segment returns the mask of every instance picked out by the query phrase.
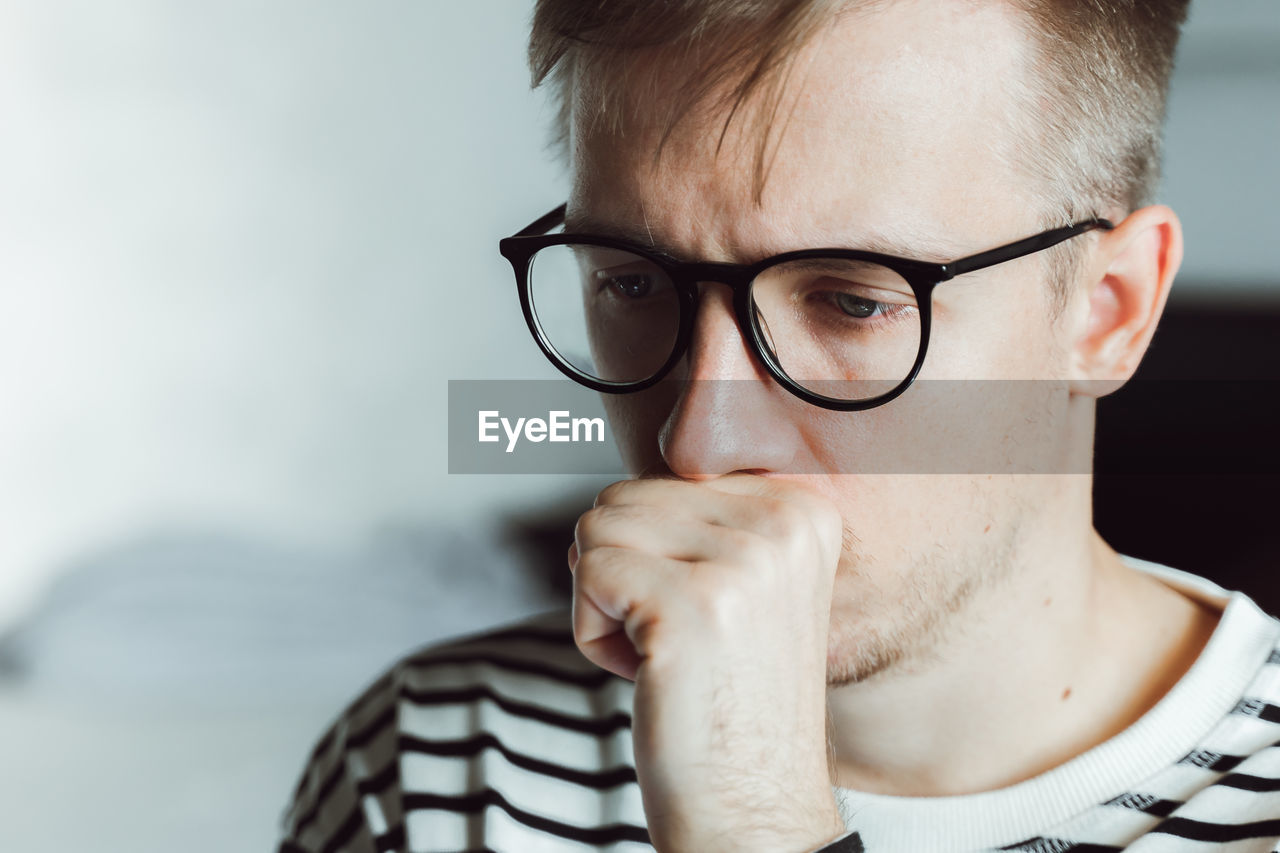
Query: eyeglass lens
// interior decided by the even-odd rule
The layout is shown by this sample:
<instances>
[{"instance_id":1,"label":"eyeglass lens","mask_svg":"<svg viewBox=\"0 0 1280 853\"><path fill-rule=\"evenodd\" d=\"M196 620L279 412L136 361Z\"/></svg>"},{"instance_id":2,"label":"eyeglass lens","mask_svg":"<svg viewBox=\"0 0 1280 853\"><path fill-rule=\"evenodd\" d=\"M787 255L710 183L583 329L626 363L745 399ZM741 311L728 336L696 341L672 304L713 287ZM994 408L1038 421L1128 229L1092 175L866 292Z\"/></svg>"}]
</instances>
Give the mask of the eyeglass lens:
<instances>
[{"instance_id":1,"label":"eyeglass lens","mask_svg":"<svg viewBox=\"0 0 1280 853\"><path fill-rule=\"evenodd\" d=\"M799 386L826 397L849 401L869 399L891 391L908 377L920 349L922 325L914 289L897 272L876 263L832 257L786 261L766 268L752 282L752 321L778 369ZM682 301L669 275L653 261L622 249L578 244L548 246L536 252L529 270L530 294L535 317L546 341L565 363L594 380L620 384L639 383L656 375L669 360L679 339Z\"/></svg>"}]
</instances>

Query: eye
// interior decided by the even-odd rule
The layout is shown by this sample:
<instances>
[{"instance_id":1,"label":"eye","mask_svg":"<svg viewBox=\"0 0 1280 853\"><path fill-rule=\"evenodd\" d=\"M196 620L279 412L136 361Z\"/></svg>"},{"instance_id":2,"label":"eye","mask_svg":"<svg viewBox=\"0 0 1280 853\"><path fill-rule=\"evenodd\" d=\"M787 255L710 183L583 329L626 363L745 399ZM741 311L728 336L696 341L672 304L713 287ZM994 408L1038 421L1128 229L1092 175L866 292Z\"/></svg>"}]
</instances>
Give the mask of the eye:
<instances>
[{"instance_id":1,"label":"eye","mask_svg":"<svg viewBox=\"0 0 1280 853\"><path fill-rule=\"evenodd\" d=\"M620 296L631 299L638 299L649 295L653 289L653 280L651 275L639 272L610 274L606 271L597 272L600 290L610 289Z\"/></svg>"},{"instance_id":2,"label":"eye","mask_svg":"<svg viewBox=\"0 0 1280 853\"><path fill-rule=\"evenodd\" d=\"M835 293L834 301L841 311L854 318L865 319L874 316L877 312L884 313L885 306L879 302L848 293Z\"/></svg>"}]
</instances>

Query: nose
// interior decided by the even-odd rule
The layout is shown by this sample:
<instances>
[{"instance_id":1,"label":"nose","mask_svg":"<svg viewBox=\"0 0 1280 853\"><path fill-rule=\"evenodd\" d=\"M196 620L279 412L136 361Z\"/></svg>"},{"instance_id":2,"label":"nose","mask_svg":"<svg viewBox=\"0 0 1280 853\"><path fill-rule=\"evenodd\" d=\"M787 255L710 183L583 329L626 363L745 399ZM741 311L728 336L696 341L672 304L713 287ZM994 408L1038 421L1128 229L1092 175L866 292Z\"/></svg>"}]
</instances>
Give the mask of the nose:
<instances>
[{"instance_id":1,"label":"nose","mask_svg":"<svg viewBox=\"0 0 1280 853\"><path fill-rule=\"evenodd\" d=\"M659 432L659 447L670 472L685 479L704 480L735 472L767 473L785 471L794 461L802 445L796 419L796 400L775 382L752 352L737 322L730 288L714 283L700 284L699 302L691 342L682 364L673 376L680 389L675 404Z\"/></svg>"}]
</instances>

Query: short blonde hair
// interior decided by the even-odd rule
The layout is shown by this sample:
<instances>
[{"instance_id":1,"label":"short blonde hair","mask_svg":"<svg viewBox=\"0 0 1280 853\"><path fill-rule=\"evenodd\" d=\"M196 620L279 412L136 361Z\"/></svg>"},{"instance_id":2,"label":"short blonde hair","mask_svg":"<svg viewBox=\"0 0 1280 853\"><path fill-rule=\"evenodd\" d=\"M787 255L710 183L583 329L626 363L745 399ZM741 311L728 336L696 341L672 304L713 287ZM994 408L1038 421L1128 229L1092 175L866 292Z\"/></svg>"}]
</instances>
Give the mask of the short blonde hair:
<instances>
[{"instance_id":1,"label":"short blonde hair","mask_svg":"<svg viewBox=\"0 0 1280 853\"><path fill-rule=\"evenodd\" d=\"M1022 83L1022 137L1017 166L1039 184L1044 202L1040 215L1045 229L1108 211L1127 212L1152 201L1160 176L1162 126L1177 42L1190 0L995 0L1020 11L1033 48L1036 74ZM618 132L629 117L623 114L621 90L642 80L631 60L638 49L658 49L662 68L687 68L682 87L644 105L662 130L655 159L675 125L692 110L703 105L725 112L725 131L748 98L760 94L764 106L753 113L762 124L757 130L756 202L766 181L770 138L790 60L825 25L844 9L883 6L892 0L537 0L528 51L534 87L550 82L559 108L553 136L566 152L573 120ZM1045 253L1060 306L1076 271L1079 241Z\"/></svg>"}]
</instances>

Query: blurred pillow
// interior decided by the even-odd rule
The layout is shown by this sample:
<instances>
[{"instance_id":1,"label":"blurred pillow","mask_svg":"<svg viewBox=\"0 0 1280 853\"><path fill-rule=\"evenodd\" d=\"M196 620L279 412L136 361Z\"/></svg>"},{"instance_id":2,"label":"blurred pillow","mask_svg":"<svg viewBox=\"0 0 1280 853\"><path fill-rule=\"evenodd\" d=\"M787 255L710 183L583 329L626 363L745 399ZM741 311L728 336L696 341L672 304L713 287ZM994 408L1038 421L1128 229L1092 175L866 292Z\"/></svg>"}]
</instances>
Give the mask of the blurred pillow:
<instances>
[{"instance_id":1,"label":"blurred pillow","mask_svg":"<svg viewBox=\"0 0 1280 853\"><path fill-rule=\"evenodd\" d=\"M43 601L0 646L4 666L41 690L89 692L95 695L239 704L337 702L354 694L401 654L441 638L474 631L569 603L543 575L530 569L518 545L493 527L461 532L451 527L386 530L361 551L325 552L214 534L172 534L143 540L86 558L59 578Z\"/></svg>"}]
</instances>

